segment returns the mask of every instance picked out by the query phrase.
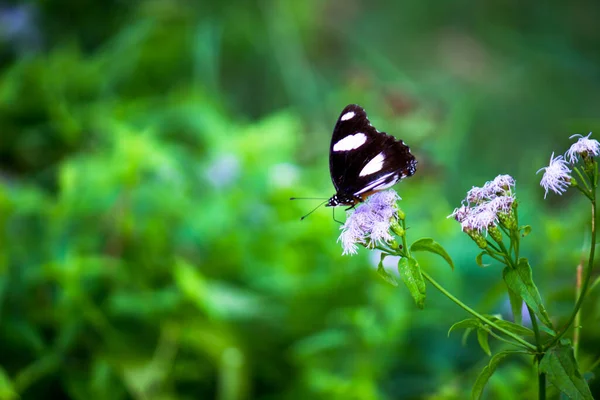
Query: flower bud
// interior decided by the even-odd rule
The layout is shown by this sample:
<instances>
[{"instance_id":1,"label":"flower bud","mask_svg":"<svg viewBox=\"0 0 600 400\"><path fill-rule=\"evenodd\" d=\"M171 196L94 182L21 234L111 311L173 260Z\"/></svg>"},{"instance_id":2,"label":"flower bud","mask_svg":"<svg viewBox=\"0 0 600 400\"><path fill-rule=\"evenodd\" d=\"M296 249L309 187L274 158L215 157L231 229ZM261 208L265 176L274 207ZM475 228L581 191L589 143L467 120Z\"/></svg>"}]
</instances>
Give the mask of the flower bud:
<instances>
[{"instance_id":1,"label":"flower bud","mask_svg":"<svg viewBox=\"0 0 600 400\"><path fill-rule=\"evenodd\" d=\"M486 249L488 245L487 246L487 242L485 238L479 231L471 229L468 229L464 231L472 238L479 248L484 249Z\"/></svg>"},{"instance_id":2,"label":"flower bud","mask_svg":"<svg viewBox=\"0 0 600 400\"><path fill-rule=\"evenodd\" d=\"M501 243L502 241L502 235L500 229L496 226L495 225L488 228L488 232L492 239L498 243Z\"/></svg>"}]
</instances>

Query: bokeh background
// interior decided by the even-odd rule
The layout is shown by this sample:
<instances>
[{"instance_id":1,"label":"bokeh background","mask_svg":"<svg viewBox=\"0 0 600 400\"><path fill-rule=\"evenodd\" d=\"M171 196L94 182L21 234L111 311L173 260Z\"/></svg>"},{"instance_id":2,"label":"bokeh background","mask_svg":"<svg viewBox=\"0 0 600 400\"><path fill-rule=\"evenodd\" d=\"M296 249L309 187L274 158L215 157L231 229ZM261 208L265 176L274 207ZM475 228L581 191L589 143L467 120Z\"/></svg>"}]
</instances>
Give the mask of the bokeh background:
<instances>
[{"instance_id":1,"label":"bokeh background","mask_svg":"<svg viewBox=\"0 0 600 400\"><path fill-rule=\"evenodd\" d=\"M513 0L477 2L318 0L292 1L90 0L0 1L0 383L0 399L464 399L488 358L478 347L474 335L461 344L461 334L446 331L466 314L429 286L426 308L418 311L405 288L388 286L374 271L379 256L362 249L356 257L343 256L331 210L322 208L300 223L300 219L317 201L288 201L290 196L328 197L334 194L327 165L330 134L341 109L350 102L363 105L375 126L408 142L419 163L416 175L397 185L409 223L409 242L428 235L444 245L457 264L454 273L438 258L419 255L422 267L475 309L511 318L498 264L480 269L474 261L478 251L455 221L447 218L469 189L504 173L516 178L521 222L534 228L521 247L534 268L534 277L555 323L563 322L574 304L575 269L589 243L587 202L575 193L544 198L536 171L572 143L568 136L600 130L600 3L587 0L538 3ZM505 362L488 384L486 399L532 398L536 391L529 359ZM584 308L580 361L583 371L595 369L600 352L600 313L597 288Z\"/></svg>"}]
</instances>

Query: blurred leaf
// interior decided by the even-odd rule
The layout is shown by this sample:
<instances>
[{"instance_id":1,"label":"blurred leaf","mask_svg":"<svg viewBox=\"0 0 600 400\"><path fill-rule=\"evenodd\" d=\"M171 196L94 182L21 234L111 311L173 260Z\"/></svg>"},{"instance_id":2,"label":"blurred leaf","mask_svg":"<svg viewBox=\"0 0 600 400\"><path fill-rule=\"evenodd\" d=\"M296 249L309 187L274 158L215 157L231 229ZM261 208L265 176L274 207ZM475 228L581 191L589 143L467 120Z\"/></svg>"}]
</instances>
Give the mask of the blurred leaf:
<instances>
[{"instance_id":1,"label":"blurred leaf","mask_svg":"<svg viewBox=\"0 0 600 400\"><path fill-rule=\"evenodd\" d=\"M512 290L508 290L508 294L513 318L516 324L522 324L522 318L523 300L521 296L517 293L513 292Z\"/></svg>"},{"instance_id":2,"label":"blurred leaf","mask_svg":"<svg viewBox=\"0 0 600 400\"><path fill-rule=\"evenodd\" d=\"M414 242L410 247L410 251L418 252L419 251L424 251L429 252L440 255L441 257L445 259L452 269L454 271L454 265L452 259L446 251L441 245L430 238L423 238Z\"/></svg>"},{"instance_id":3,"label":"blurred leaf","mask_svg":"<svg viewBox=\"0 0 600 400\"><path fill-rule=\"evenodd\" d=\"M489 339L489 333L487 325L482 327L477 330L477 336L478 342L483 351L489 356L491 356L491 352L488 339Z\"/></svg>"},{"instance_id":4,"label":"blurred leaf","mask_svg":"<svg viewBox=\"0 0 600 400\"><path fill-rule=\"evenodd\" d=\"M466 346L466 345L468 338L475 328L469 328L466 328L461 338L461 344L462 346Z\"/></svg>"},{"instance_id":5,"label":"blurred leaf","mask_svg":"<svg viewBox=\"0 0 600 400\"><path fill-rule=\"evenodd\" d=\"M549 381L551 383L571 399L583 399L594 400L587 383L580 374L577 362L574 356L573 349L570 341L563 339L554 347L547 351L540 362L539 367L540 372L546 373Z\"/></svg>"},{"instance_id":6,"label":"blurred leaf","mask_svg":"<svg viewBox=\"0 0 600 400\"><path fill-rule=\"evenodd\" d=\"M207 296L208 290L206 280L194 266L182 259L177 259L173 272L176 283L185 296L192 300L197 305L199 309L208 311L207 304Z\"/></svg>"},{"instance_id":7,"label":"blurred leaf","mask_svg":"<svg viewBox=\"0 0 600 400\"><path fill-rule=\"evenodd\" d=\"M483 260L483 256L487 254L487 252L485 251L481 251L476 257L476 262L478 266L483 267L487 267L491 264L484 264Z\"/></svg>"},{"instance_id":8,"label":"blurred leaf","mask_svg":"<svg viewBox=\"0 0 600 400\"><path fill-rule=\"evenodd\" d=\"M377 269L378 274L387 282L393 286L397 287L399 285L398 284L395 278L390 274L386 271L383 265L383 261L386 255L385 253L382 253L381 256Z\"/></svg>"},{"instance_id":9,"label":"blurred leaf","mask_svg":"<svg viewBox=\"0 0 600 400\"><path fill-rule=\"evenodd\" d=\"M5 370L0 366L0 400L14 400L20 398L16 392L10 379L7 375Z\"/></svg>"},{"instance_id":10,"label":"blurred leaf","mask_svg":"<svg viewBox=\"0 0 600 400\"><path fill-rule=\"evenodd\" d=\"M487 383L490 378L494 373L498 365L502 360L508 356L513 354L517 354L522 353L517 351L503 351L494 355L491 359L487 366L485 366L479 375L473 387L471 397L473 400L477 400L481 398L484 389Z\"/></svg>"},{"instance_id":11,"label":"blurred leaf","mask_svg":"<svg viewBox=\"0 0 600 400\"><path fill-rule=\"evenodd\" d=\"M542 325L540 326L539 327L540 331L542 331L553 337L556 336L556 331L547 327L543 325Z\"/></svg>"},{"instance_id":12,"label":"blurred leaf","mask_svg":"<svg viewBox=\"0 0 600 400\"><path fill-rule=\"evenodd\" d=\"M533 282L531 268L526 258L521 258L515 268L505 267L503 271L503 276L509 290L514 294L522 297L526 304L532 308L546 326L552 327L552 324L546 311L537 288Z\"/></svg>"},{"instance_id":13,"label":"blurred leaf","mask_svg":"<svg viewBox=\"0 0 600 400\"><path fill-rule=\"evenodd\" d=\"M426 287L424 279L421 273L419 263L413 258L402 257L398 264L398 270L403 281L415 301L416 305L420 308L424 307Z\"/></svg>"},{"instance_id":14,"label":"blurred leaf","mask_svg":"<svg viewBox=\"0 0 600 400\"><path fill-rule=\"evenodd\" d=\"M464 320L457 322L452 325L448 331L448 336L449 336L451 332L457 329L465 329L469 328L476 329L480 328L482 326L480 321L476 318L469 318Z\"/></svg>"},{"instance_id":15,"label":"blurred leaf","mask_svg":"<svg viewBox=\"0 0 600 400\"><path fill-rule=\"evenodd\" d=\"M519 228L520 233L521 231L521 236L524 237L528 236L531 232L532 229L530 225L526 225Z\"/></svg>"},{"instance_id":16,"label":"blurred leaf","mask_svg":"<svg viewBox=\"0 0 600 400\"><path fill-rule=\"evenodd\" d=\"M524 326L516 324L512 322L503 320L498 320L494 321L497 325L511 332L521 336L534 336L534 332L530 329Z\"/></svg>"}]
</instances>

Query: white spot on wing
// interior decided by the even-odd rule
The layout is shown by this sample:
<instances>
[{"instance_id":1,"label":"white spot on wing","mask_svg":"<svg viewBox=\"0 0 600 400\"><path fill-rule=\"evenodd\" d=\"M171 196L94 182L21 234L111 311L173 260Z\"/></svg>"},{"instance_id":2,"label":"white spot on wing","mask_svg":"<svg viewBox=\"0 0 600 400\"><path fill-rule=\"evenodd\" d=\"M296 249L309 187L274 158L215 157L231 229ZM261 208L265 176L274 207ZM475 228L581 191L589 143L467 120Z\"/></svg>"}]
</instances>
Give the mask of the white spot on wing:
<instances>
[{"instance_id":1,"label":"white spot on wing","mask_svg":"<svg viewBox=\"0 0 600 400\"><path fill-rule=\"evenodd\" d=\"M398 177L396 175L390 182L380 185L375 186L372 190L378 191L386 189L391 187L395 185L398 181Z\"/></svg>"},{"instance_id":2,"label":"white spot on wing","mask_svg":"<svg viewBox=\"0 0 600 400\"><path fill-rule=\"evenodd\" d=\"M381 190L388 187L388 183L385 183L390 176L395 174L392 172L382 176L368 185L356 193L355 194L355 195L359 195L363 193L365 193L371 190ZM393 179L394 185L397 181L398 180L394 179Z\"/></svg>"},{"instance_id":3,"label":"white spot on wing","mask_svg":"<svg viewBox=\"0 0 600 400\"><path fill-rule=\"evenodd\" d=\"M364 176L379 172L382 169L385 158L383 152L381 152L366 164L364 168L360 171L359 176Z\"/></svg>"},{"instance_id":4,"label":"white spot on wing","mask_svg":"<svg viewBox=\"0 0 600 400\"><path fill-rule=\"evenodd\" d=\"M343 121L349 120L355 116L355 112L351 111L350 111L342 115L340 119Z\"/></svg>"},{"instance_id":5,"label":"white spot on wing","mask_svg":"<svg viewBox=\"0 0 600 400\"><path fill-rule=\"evenodd\" d=\"M355 149L363 145L367 141L367 136L363 133L359 133L352 135L347 136L335 143L333 147L333 151L347 151Z\"/></svg>"}]
</instances>

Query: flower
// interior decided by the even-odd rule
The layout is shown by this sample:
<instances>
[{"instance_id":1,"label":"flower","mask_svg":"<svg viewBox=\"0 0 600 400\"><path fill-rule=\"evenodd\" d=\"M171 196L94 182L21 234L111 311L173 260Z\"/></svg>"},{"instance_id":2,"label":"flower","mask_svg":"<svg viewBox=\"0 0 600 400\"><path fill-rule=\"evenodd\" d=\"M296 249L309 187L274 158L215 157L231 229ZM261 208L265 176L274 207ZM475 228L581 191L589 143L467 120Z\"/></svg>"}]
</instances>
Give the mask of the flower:
<instances>
[{"instance_id":1,"label":"flower","mask_svg":"<svg viewBox=\"0 0 600 400\"><path fill-rule=\"evenodd\" d=\"M545 171L540 183L540 184L545 190L545 199L549 189L560 195L566 191L570 184L571 178L570 174L571 172L566 161L561 154L555 157L553 152L548 167L544 167L537 171L537 173L543 170Z\"/></svg>"},{"instance_id":2,"label":"flower","mask_svg":"<svg viewBox=\"0 0 600 400\"><path fill-rule=\"evenodd\" d=\"M465 201L469 204L479 204L493 199L499 196L510 195L515 184L515 180L509 175L499 175L492 181L486 182L483 187L473 187L467 194Z\"/></svg>"},{"instance_id":3,"label":"flower","mask_svg":"<svg viewBox=\"0 0 600 400\"><path fill-rule=\"evenodd\" d=\"M511 214L514 201L513 189L515 185L515 180L509 175L499 175L492 181L486 182L483 187L472 187L463 201L461 207L455 209L453 213L449 216L454 218L461 223L462 230L472 235L477 236L483 232L487 232L490 228L497 226L498 223L508 219Z\"/></svg>"},{"instance_id":4,"label":"flower","mask_svg":"<svg viewBox=\"0 0 600 400\"><path fill-rule=\"evenodd\" d=\"M493 208L489 206L491 203L484 203L476 207L472 208L467 216L461 223L463 231L471 230L481 232L487 229L492 226L495 226L497 222L497 217L496 213Z\"/></svg>"},{"instance_id":5,"label":"flower","mask_svg":"<svg viewBox=\"0 0 600 400\"><path fill-rule=\"evenodd\" d=\"M577 161L579 155L584 158L590 155L594 157L600 155L600 143L596 140L588 138L592 135L591 131L587 136L579 135L580 134L573 135L569 138L579 137L578 141L572 145L566 153L565 157L567 158L570 164L575 164Z\"/></svg>"},{"instance_id":6,"label":"flower","mask_svg":"<svg viewBox=\"0 0 600 400\"><path fill-rule=\"evenodd\" d=\"M396 203L400 198L394 190L387 190L389 191L378 192L369 197L367 201L358 206L354 212L349 212L345 224L340 228L342 231L338 240L341 241L343 249L343 255L350 254L357 254L358 243L370 247L374 247L376 243L389 242L395 239L390 233L390 228L393 218L397 217L397 211Z\"/></svg>"}]
</instances>

